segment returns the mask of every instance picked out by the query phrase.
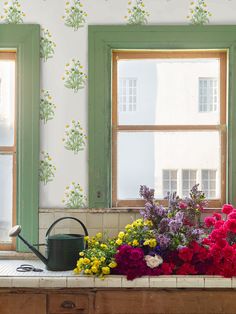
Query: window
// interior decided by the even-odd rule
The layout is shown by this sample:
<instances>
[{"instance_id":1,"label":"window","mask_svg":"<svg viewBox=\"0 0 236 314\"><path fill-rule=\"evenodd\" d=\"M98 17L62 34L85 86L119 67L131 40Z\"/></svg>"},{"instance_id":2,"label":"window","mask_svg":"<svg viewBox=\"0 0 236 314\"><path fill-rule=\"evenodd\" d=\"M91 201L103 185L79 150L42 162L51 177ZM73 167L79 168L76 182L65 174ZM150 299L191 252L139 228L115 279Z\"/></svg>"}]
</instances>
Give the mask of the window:
<instances>
[{"instance_id":1,"label":"window","mask_svg":"<svg viewBox=\"0 0 236 314\"><path fill-rule=\"evenodd\" d=\"M136 111L137 107L137 79L133 78L120 78L119 83L119 98L118 103L119 101L118 107L119 105L119 111L127 112L131 112Z\"/></svg>"},{"instance_id":2,"label":"window","mask_svg":"<svg viewBox=\"0 0 236 314\"><path fill-rule=\"evenodd\" d=\"M12 225L16 223L16 134L15 111L16 113L15 104L15 83L16 79L15 75L16 69L16 52L0 52L0 88L1 93L0 98L0 184L1 188L0 193L0 206L1 210L0 223L0 244L6 247L12 247L12 239L8 237L8 232Z\"/></svg>"},{"instance_id":3,"label":"window","mask_svg":"<svg viewBox=\"0 0 236 314\"><path fill-rule=\"evenodd\" d=\"M199 111L202 112L210 112L215 111L217 110L218 94L218 83L216 78L199 78Z\"/></svg>"},{"instance_id":4,"label":"window","mask_svg":"<svg viewBox=\"0 0 236 314\"><path fill-rule=\"evenodd\" d=\"M222 74L220 69L226 62L226 53L221 51L164 52L160 51L152 52L124 51L120 50L113 53L113 100L112 113L113 117L112 124L112 142L113 206L134 206L140 203L138 192L141 184L145 184L154 187L158 200L164 200L168 187L169 191L177 190L177 171L174 184L171 177L174 173L170 173L168 178L165 169L182 169L182 188L180 192L180 196L188 196L191 188L197 183L197 171L192 169L206 168L210 165L214 166L220 175L216 179L218 186L221 178L225 181L225 166L221 159L221 153L225 151L225 108L226 104L225 85L226 70ZM220 80L221 110L214 116L203 116L196 110L198 81L196 79L202 74L212 75ZM119 99L123 97L124 91L118 87L123 79L122 72L135 74L139 84L137 91L140 99L138 112L130 116L124 116L119 110ZM223 185L217 194L219 203L224 194ZM162 172L165 177L162 190ZM196 154L189 154L196 150Z\"/></svg>"},{"instance_id":5,"label":"window","mask_svg":"<svg viewBox=\"0 0 236 314\"><path fill-rule=\"evenodd\" d=\"M217 191L216 182L217 184L216 170L206 170L206 169L201 171L201 183L202 189L208 199L216 198Z\"/></svg>"},{"instance_id":6,"label":"window","mask_svg":"<svg viewBox=\"0 0 236 314\"><path fill-rule=\"evenodd\" d=\"M168 192L172 193L177 191L177 170L163 170L163 196L166 196Z\"/></svg>"},{"instance_id":7,"label":"window","mask_svg":"<svg viewBox=\"0 0 236 314\"><path fill-rule=\"evenodd\" d=\"M116 196L116 189L112 182L115 176L119 178L119 165L117 170L112 168L112 156L116 155L120 158L116 150L128 134L129 142L126 146L126 158L134 160L139 158L139 167L137 172L142 173L141 183L155 188L154 182L162 182L162 172L156 172L148 181L143 175L147 174L146 166L149 162L148 158L149 154L145 152L145 143L156 136L156 146L161 143L168 143L168 150L164 155L173 160L180 154L197 158L202 154L209 163L196 167L187 162L183 165L173 166L169 164L159 169L214 169L216 169L216 180L217 198L210 201L209 207L219 207L226 201L236 204L236 143L233 139L236 129L236 103L235 84L236 70L234 66L236 58L236 26L208 26L202 29L192 26L138 26L134 28L129 26L89 26L89 157L89 207L108 208L114 206L123 206L127 207L142 206L143 202L132 202L139 199L138 192L134 198L127 199L122 202L112 202ZM120 57L117 53L117 60L110 61L113 53L121 51L128 54L133 52L133 59L139 59L138 55L141 51L145 55L150 54L145 58L151 60L150 55L159 52L169 54L180 52L184 55L193 52L224 53L218 64L217 76L213 73L197 73L195 80L195 104L193 109L194 115L187 119L185 114L178 121L179 130L173 130L176 126L173 122L176 113L169 109L169 115L158 117L160 125L142 120L137 124L137 119L125 124L118 118L118 124L111 123L113 111L111 105L114 100L116 91L112 78L118 74L113 62L121 62ZM199 78L218 78L218 99L217 110L210 114L202 114L199 110ZM155 89L151 88L144 95L142 103L149 107L150 101L150 95L153 95L153 90L158 91L161 86L157 85ZM185 137L183 143L176 151L172 149L172 143L176 143L178 136ZM178 99L179 106L185 105L184 114L189 108L189 102L184 100L185 94L179 93L183 99ZM214 152L218 159L216 168L206 155L211 151ZM111 136L116 130L117 134L118 145L114 145L116 138ZM205 143L203 146L197 136L201 133ZM170 80L168 75L165 86L170 90ZM132 148L130 144L135 144L134 139L139 140L139 144ZM186 89L191 93L192 89L186 88L189 82L185 79ZM163 198L162 191L159 191L159 198ZM213 145L213 141L216 148L211 149L209 145ZM229 101L226 107L226 94ZM142 85L138 80L138 89ZM201 179L198 175L197 179L201 184ZM138 182L134 189L138 191ZM164 141L161 133L165 133ZM133 113L128 119L134 118ZM182 83L181 78L176 83ZM147 72L143 71L143 78ZM164 132L160 132L162 125ZM171 101L167 104L171 107ZM128 172L125 178L129 178ZM141 97L138 90L137 95ZM171 93L165 92L167 96Z\"/></svg>"},{"instance_id":8,"label":"window","mask_svg":"<svg viewBox=\"0 0 236 314\"><path fill-rule=\"evenodd\" d=\"M39 64L40 58L39 53L40 33L40 29L39 25L2 25L0 27L0 68L1 88L0 111L0 184L1 188L0 195L0 250L7 250L28 251L24 244L13 241L8 238L8 232L10 227L15 224L20 224L25 237L32 243L38 243L38 172L39 146L39 111L40 93Z\"/></svg>"},{"instance_id":9,"label":"window","mask_svg":"<svg viewBox=\"0 0 236 314\"><path fill-rule=\"evenodd\" d=\"M185 197L188 196L189 196L189 192L193 186L197 183L197 171L195 170L182 170L182 191L181 196Z\"/></svg>"}]
</instances>

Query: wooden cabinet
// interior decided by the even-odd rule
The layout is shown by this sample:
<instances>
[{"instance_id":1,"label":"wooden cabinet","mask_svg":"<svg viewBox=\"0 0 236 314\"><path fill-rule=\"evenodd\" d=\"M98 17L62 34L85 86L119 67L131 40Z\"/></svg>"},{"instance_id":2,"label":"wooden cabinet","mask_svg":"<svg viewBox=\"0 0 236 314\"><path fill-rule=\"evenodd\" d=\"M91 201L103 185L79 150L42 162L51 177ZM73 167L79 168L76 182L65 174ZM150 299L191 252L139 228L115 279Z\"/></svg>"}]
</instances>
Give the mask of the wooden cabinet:
<instances>
[{"instance_id":1,"label":"wooden cabinet","mask_svg":"<svg viewBox=\"0 0 236 314\"><path fill-rule=\"evenodd\" d=\"M28 294L6 293L7 294L1 293L0 296L0 313L3 314L46 314L46 295L40 294L34 294L30 293Z\"/></svg>"},{"instance_id":2,"label":"wooden cabinet","mask_svg":"<svg viewBox=\"0 0 236 314\"><path fill-rule=\"evenodd\" d=\"M217 314L236 314L236 291L233 289L147 289L143 288L137 289L107 289L103 288L53 289L18 289L0 289L0 314Z\"/></svg>"},{"instance_id":3,"label":"wooden cabinet","mask_svg":"<svg viewBox=\"0 0 236 314\"><path fill-rule=\"evenodd\" d=\"M74 294L68 293L66 294L51 294L49 295L48 312L50 314L69 314L67 313L74 314L89 314L89 302L89 295L83 294Z\"/></svg>"}]
</instances>

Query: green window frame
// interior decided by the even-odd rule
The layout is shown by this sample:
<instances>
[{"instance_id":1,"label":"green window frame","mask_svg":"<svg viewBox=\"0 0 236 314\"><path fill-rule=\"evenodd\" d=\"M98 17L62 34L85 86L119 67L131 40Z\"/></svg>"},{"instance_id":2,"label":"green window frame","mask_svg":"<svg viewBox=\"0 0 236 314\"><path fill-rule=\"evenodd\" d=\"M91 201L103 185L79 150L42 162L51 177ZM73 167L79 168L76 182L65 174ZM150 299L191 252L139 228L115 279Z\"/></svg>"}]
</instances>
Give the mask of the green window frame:
<instances>
[{"instance_id":1,"label":"green window frame","mask_svg":"<svg viewBox=\"0 0 236 314\"><path fill-rule=\"evenodd\" d=\"M111 135L112 127L111 110L112 96L111 85L112 63L112 50L119 49L144 49L148 50L155 49L228 49L228 119L227 123L228 131L227 145L226 194L226 200L236 205L236 141L232 140L236 132L236 88L232 87L236 84L236 25L218 26L108 26L95 25L89 27L89 58L88 62L89 70L89 174L89 208L110 208L112 203L111 178L112 180L111 165Z\"/></svg>"},{"instance_id":2,"label":"green window frame","mask_svg":"<svg viewBox=\"0 0 236 314\"><path fill-rule=\"evenodd\" d=\"M22 234L32 243L38 243L38 216L39 190L38 175L39 153L39 114L40 92L40 25L13 25L0 25L0 50L16 49L17 53L17 79L16 102L17 112L16 116L17 124L17 154L16 158L17 162L17 202L16 206L17 224L22 225ZM24 244L17 242L17 251L26 252L28 251Z\"/></svg>"}]
</instances>

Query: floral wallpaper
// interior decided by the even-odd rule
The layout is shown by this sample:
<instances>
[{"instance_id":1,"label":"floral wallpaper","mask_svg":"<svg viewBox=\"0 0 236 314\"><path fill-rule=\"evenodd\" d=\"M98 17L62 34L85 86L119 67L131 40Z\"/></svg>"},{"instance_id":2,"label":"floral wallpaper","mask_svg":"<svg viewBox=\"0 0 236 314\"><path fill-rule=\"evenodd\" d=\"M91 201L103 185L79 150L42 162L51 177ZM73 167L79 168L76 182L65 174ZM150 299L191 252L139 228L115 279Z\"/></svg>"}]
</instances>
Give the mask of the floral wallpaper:
<instances>
[{"instance_id":1,"label":"floral wallpaper","mask_svg":"<svg viewBox=\"0 0 236 314\"><path fill-rule=\"evenodd\" d=\"M40 192L40 208L78 208L87 206L88 183L87 118L88 113L87 96L88 91L87 80L88 57L87 44L87 25L109 24L130 25L169 25L173 24L178 25L236 24L236 0L95 0L8 0L4 1L0 0L0 22L17 24L26 23L36 23L41 25L41 41L40 45L41 67L40 132L41 136L40 143L40 159L39 170Z\"/></svg>"}]
</instances>

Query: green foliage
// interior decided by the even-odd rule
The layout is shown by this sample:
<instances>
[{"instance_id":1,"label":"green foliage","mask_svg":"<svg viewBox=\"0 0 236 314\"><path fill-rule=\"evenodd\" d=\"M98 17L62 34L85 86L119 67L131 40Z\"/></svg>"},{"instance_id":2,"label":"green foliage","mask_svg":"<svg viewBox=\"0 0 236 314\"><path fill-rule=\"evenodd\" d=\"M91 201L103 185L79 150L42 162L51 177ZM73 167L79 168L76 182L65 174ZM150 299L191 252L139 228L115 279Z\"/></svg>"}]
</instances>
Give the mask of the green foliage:
<instances>
[{"instance_id":1,"label":"green foliage","mask_svg":"<svg viewBox=\"0 0 236 314\"><path fill-rule=\"evenodd\" d=\"M78 90L84 88L87 77L87 75L82 71L83 67L80 63L79 60L72 59L72 62L66 64L65 76L62 77L62 80L64 80L64 86L68 88L74 90L74 92L78 92Z\"/></svg>"},{"instance_id":2,"label":"green foliage","mask_svg":"<svg viewBox=\"0 0 236 314\"><path fill-rule=\"evenodd\" d=\"M81 188L80 184L76 184L75 182L72 182L71 185L66 187L64 198L62 201L68 209L69 208L80 208L85 206L85 203L87 199L85 195L84 197L82 186Z\"/></svg>"},{"instance_id":3,"label":"green foliage","mask_svg":"<svg viewBox=\"0 0 236 314\"><path fill-rule=\"evenodd\" d=\"M39 173L39 180L45 184L45 186L48 182L53 181L53 179L55 176L56 167L52 164L52 159L47 152L42 152L42 159L40 160Z\"/></svg>"},{"instance_id":4,"label":"green foliage","mask_svg":"<svg viewBox=\"0 0 236 314\"><path fill-rule=\"evenodd\" d=\"M125 16L126 20L127 18L128 24L134 25L138 25L147 24L148 22L147 18L150 14L144 9L145 7L144 1L142 0L135 0L135 5L131 8L128 9L128 11L129 17ZM131 6L132 5L132 1L129 1L128 4L129 5Z\"/></svg>"},{"instance_id":5,"label":"green foliage","mask_svg":"<svg viewBox=\"0 0 236 314\"><path fill-rule=\"evenodd\" d=\"M52 98L49 93L48 91L42 90L42 94L40 102L40 119L43 120L44 123L47 123L47 121L52 120L54 117L55 113L54 111L56 107L55 104L54 104L51 102Z\"/></svg>"},{"instance_id":6,"label":"green foliage","mask_svg":"<svg viewBox=\"0 0 236 314\"><path fill-rule=\"evenodd\" d=\"M18 0L15 0L11 1L6 1L4 4L4 15L1 16L1 18L5 23L10 24L19 24L23 23L23 18L25 15L25 13L21 11L21 6Z\"/></svg>"},{"instance_id":7,"label":"green foliage","mask_svg":"<svg viewBox=\"0 0 236 314\"><path fill-rule=\"evenodd\" d=\"M66 3L65 14L62 18L64 19L66 27L67 26L72 27L75 31L84 26L86 22L87 13L85 12L81 9L83 6L80 0L72 0L72 6L68 0Z\"/></svg>"},{"instance_id":8,"label":"green foliage","mask_svg":"<svg viewBox=\"0 0 236 314\"><path fill-rule=\"evenodd\" d=\"M196 2L191 2L190 14L187 18L190 20L191 24L196 25L204 25L209 23L209 18L211 15L211 14L207 9L207 5L205 1L203 0L196 0Z\"/></svg>"},{"instance_id":9,"label":"green foliage","mask_svg":"<svg viewBox=\"0 0 236 314\"><path fill-rule=\"evenodd\" d=\"M66 125L65 138L63 138L64 146L67 150L71 150L72 151L76 154L78 154L78 152L84 150L84 147L86 143L85 141L87 138L79 122L80 121L76 122L73 119L71 125Z\"/></svg>"},{"instance_id":10,"label":"green foliage","mask_svg":"<svg viewBox=\"0 0 236 314\"><path fill-rule=\"evenodd\" d=\"M48 59L53 57L54 53L54 49L56 46L56 45L51 39L52 36L51 35L48 29L42 29L42 34L40 42L40 57L45 61L49 60Z\"/></svg>"}]
</instances>

